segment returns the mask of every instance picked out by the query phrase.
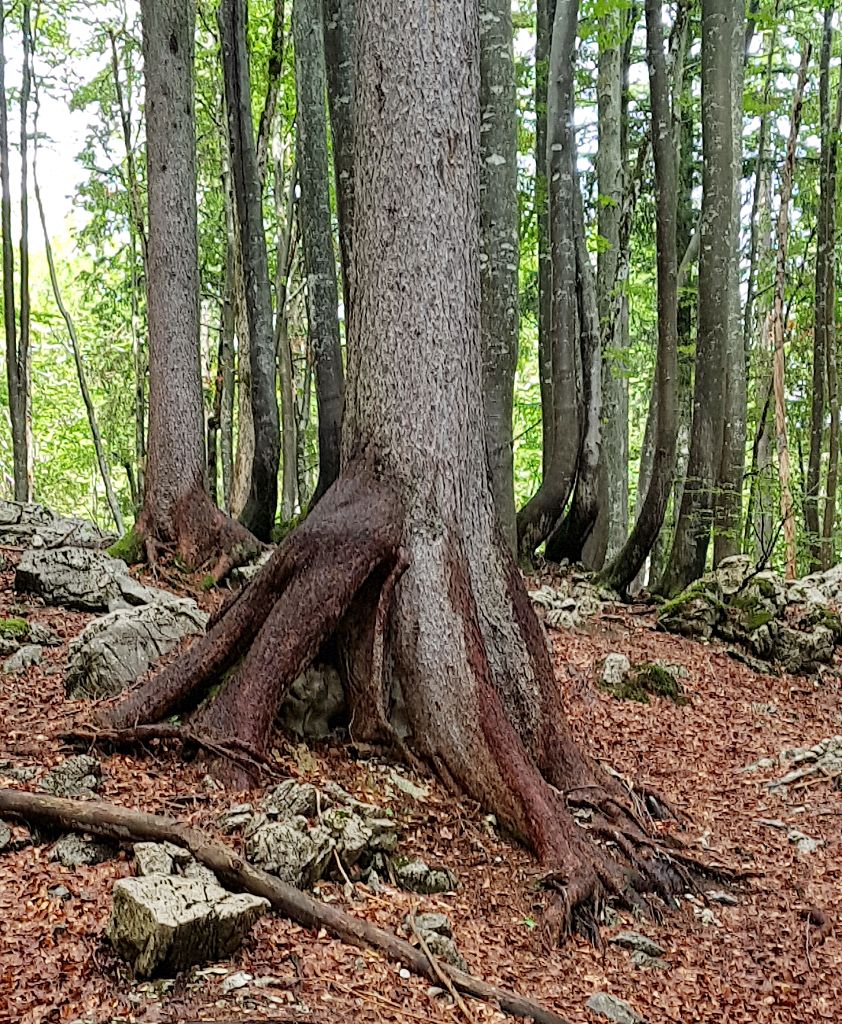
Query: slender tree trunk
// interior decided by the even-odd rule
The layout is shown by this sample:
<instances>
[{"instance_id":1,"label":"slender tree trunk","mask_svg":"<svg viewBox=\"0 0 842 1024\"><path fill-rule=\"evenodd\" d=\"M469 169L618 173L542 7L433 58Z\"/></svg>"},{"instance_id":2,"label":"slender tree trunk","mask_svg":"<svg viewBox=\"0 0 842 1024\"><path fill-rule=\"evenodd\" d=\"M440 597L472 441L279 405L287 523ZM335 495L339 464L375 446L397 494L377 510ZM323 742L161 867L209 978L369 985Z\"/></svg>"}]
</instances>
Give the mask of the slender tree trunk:
<instances>
[{"instance_id":1,"label":"slender tree trunk","mask_svg":"<svg viewBox=\"0 0 842 1024\"><path fill-rule=\"evenodd\" d=\"M284 36L285 12L284 0L273 0L273 18L269 57L267 67L267 82L265 96L258 127L256 143L256 155L257 173L261 186L265 183L274 121L283 70L285 41Z\"/></svg>"},{"instance_id":2,"label":"slender tree trunk","mask_svg":"<svg viewBox=\"0 0 842 1024\"><path fill-rule=\"evenodd\" d=\"M828 568L835 563L834 529L835 525L838 481L840 416L837 375L836 292L836 209L838 140L842 125L842 72L837 87L835 114L831 132L831 147L827 183L828 201L826 230L828 247L824 278L825 292L823 305L825 318L824 344L826 364L827 396L829 411L829 451L826 494L822 526L821 564L823 568Z\"/></svg>"},{"instance_id":3,"label":"slender tree trunk","mask_svg":"<svg viewBox=\"0 0 842 1024\"><path fill-rule=\"evenodd\" d=\"M8 111L5 81L5 5L0 3L0 189L2 193L2 232L4 317L6 360L10 420L13 448L13 461L15 481L15 496L17 497L18 460L17 453L25 450L25 434L24 411L20 408L19 397L18 351L14 259L11 217L11 196L9 164Z\"/></svg>"},{"instance_id":4,"label":"slender tree trunk","mask_svg":"<svg viewBox=\"0 0 842 1024\"><path fill-rule=\"evenodd\" d=\"M279 417L275 387L275 362L271 297L262 207L262 189L258 166L251 111L251 91L246 43L246 0L223 0L218 11L231 157L230 168L237 213L236 222L244 284L245 311L248 324L251 411L254 439L248 497L239 519L259 540L270 541L277 503L277 485L280 451Z\"/></svg>"},{"instance_id":5,"label":"slender tree trunk","mask_svg":"<svg viewBox=\"0 0 842 1024\"><path fill-rule=\"evenodd\" d=\"M43 234L49 275L55 301L66 326L71 344L80 389L96 454L97 462L105 491L107 500L118 535L123 536L125 529L120 506L113 489L110 471L97 421L95 407L88 388L79 340L73 319L63 300L56 271L52 247L45 216L37 174L37 128L36 126L32 168L34 192ZM38 101L36 92L36 110ZM37 117L34 123L37 127Z\"/></svg>"},{"instance_id":6,"label":"slender tree trunk","mask_svg":"<svg viewBox=\"0 0 842 1024\"><path fill-rule=\"evenodd\" d=\"M31 408L31 330L29 232L29 191L28 187L29 165L28 149L29 129L29 105L31 90L31 5L29 0L22 2L22 84L20 96L20 150L21 172L20 214L21 222L20 247L20 284L19 329L17 340L16 402L14 406L19 423L17 432L13 427L14 488L16 501L32 501L33 487L32 413Z\"/></svg>"},{"instance_id":7,"label":"slender tree trunk","mask_svg":"<svg viewBox=\"0 0 842 1024\"><path fill-rule=\"evenodd\" d=\"M796 539L786 418L785 375L785 310L786 267L789 227L789 205L791 200L796 148L811 50L808 43L803 49L791 116L786 156L781 174L780 191L780 204L777 225L777 253L774 304L771 320L774 348L774 370L775 426L781 494L781 513L785 545L786 575L789 580L797 577Z\"/></svg>"},{"instance_id":8,"label":"slender tree trunk","mask_svg":"<svg viewBox=\"0 0 842 1024\"><path fill-rule=\"evenodd\" d=\"M289 182L284 201L282 160L280 154L274 162L276 220L279 226L276 259L276 285L277 307L275 325L275 346L281 393L282 431L282 489L281 508L283 521L287 522L294 516L298 506L297 460L298 456L297 423L295 404L295 378L288 329L288 287L292 267L295 215L295 194L297 183L297 163L294 162L289 174Z\"/></svg>"},{"instance_id":9,"label":"slender tree trunk","mask_svg":"<svg viewBox=\"0 0 842 1024\"><path fill-rule=\"evenodd\" d=\"M651 478L635 526L623 547L600 576L609 585L623 592L643 566L661 528L669 499L675 460L676 433L677 339L677 258L676 235L678 178L675 140L663 40L662 9L659 0L646 0L647 53L652 111L652 139L656 181L656 232L658 299L658 348L656 362L656 385L658 392L657 425Z\"/></svg>"},{"instance_id":10,"label":"slender tree trunk","mask_svg":"<svg viewBox=\"0 0 842 1024\"><path fill-rule=\"evenodd\" d=\"M345 328L349 322L350 300L348 275L351 264L350 248L353 232L354 208L353 151L354 89L354 44L357 0L323 0L325 62L327 79L332 142L344 305Z\"/></svg>"},{"instance_id":11,"label":"slender tree trunk","mask_svg":"<svg viewBox=\"0 0 842 1024\"><path fill-rule=\"evenodd\" d=\"M319 476L312 502L317 502L339 474L340 435L344 398L344 375L339 333L336 263L332 238L325 105L326 80L321 0L293 0L293 28L298 105L297 120L297 154L301 193L299 207L305 268L307 277L307 309L315 368L319 439Z\"/></svg>"},{"instance_id":12,"label":"slender tree trunk","mask_svg":"<svg viewBox=\"0 0 842 1024\"><path fill-rule=\"evenodd\" d=\"M517 361L519 325L519 218L517 187L517 125L511 0L480 0L481 135L480 170L481 241L480 274L482 293L483 390L487 452L492 490L504 535L514 550L517 542L514 488L512 421L514 380Z\"/></svg>"},{"instance_id":13,"label":"slender tree trunk","mask_svg":"<svg viewBox=\"0 0 842 1024\"><path fill-rule=\"evenodd\" d=\"M730 51L731 69L731 88L730 105L732 150L731 155L731 213L727 243L729 250L729 325L726 340L724 422L721 459L717 480L718 487L715 508L713 560L716 565L725 557L740 553L742 537L742 503L745 460L747 403L746 358L741 329L740 252L741 193L742 185L743 81L744 56L746 44L745 0L737 0L729 5L728 10L732 33Z\"/></svg>"},{"instance_id":14,"label":"slender tree trunk","mask_svg":"<svg viewBox=\"0 0 842 1024\"><path fill-rule=\"evenodd\" d=\"M540 487L517 515L518 549L522 558L528 560L545 540L562 515L574 485L581 440L582 420L580 381L579 329L576 292L577 278L576 247L574 220L573 125L575 45L578 22L578 0L558 0L555 10L548 76L546 165L548 178L551 293L552 406L554 419L552 451Z\"/></svg>"},{"instance_id":15,"label":"slender tree trunk","mask_svg":"<svg viewBox=\"0 0 842 1024\"><path fill-rule=\"evenodd\" d=\"M148 211L149 224L147 294L150 363L149 458L143 511L136 528L146 542L147 556L154 561L159 543L174 544L186 564L196 567L223 550L213 574L218 577L259 547L252 535L214 508L205 488L204 424L199 349L199 295L193 83L195 9L190 0L141 0L146 88Z\"/></svg>"},{"instance_id":16,"label":"slender tree trunk","mask_svg":"<svg viewBox=\"0 0 842 1024\"><path fill-rule=\"evenodd\" d=\"M594 529L594 543L587 559L589 565L598 569L621 548L628 534L628 380L624 351L614 343L624 340L624 332L616 330L615 318L622 315L627 300L616 293L626 285L619 279L620 233L625 191L622 137L625 37L627 14L618 8L607 10L600 22L600 46L597 79L598 143L596 169L599 197L597 230L602 241L597 256L596 288L600 326L603 342L603 442L601 452L598 517Z\"/></svg>"},{"instance_id":17,"label":"slender tree trunk","mask_svg":"<svg viewBox=\"0 0 842 1024\"><path fill-rule=\"evenodd\" d=\"M690 451L685 485L665 585L667 591L680 591L704 572L722 458L727 386L725 372L732 321L731 294L734 199L731 92L733 68L731 53L734 36L734 8L725 0L705 0L702 12L702 84L703 188L699 267L699 311Z\"/></svg>"}]
</instances>

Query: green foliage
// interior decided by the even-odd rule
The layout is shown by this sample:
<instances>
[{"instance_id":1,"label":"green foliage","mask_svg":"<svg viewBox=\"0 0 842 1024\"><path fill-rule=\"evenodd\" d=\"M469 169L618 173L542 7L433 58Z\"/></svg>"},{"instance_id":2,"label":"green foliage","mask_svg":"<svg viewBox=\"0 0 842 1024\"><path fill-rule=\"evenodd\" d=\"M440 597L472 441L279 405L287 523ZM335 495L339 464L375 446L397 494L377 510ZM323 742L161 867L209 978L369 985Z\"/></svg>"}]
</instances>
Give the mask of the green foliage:
<instances>
[{"instance_id":1,"label":"green foliage","mask_svg":"<svg viewBox=\"0 0 842 1024\"><path fill-rule=\"evenodd\" d=\"M18 618L6 618L0 620L0 637L5 639L20 640L24 639L28 635L29 629L29 625L24 619Z\"/></svg>"}]
</instances>

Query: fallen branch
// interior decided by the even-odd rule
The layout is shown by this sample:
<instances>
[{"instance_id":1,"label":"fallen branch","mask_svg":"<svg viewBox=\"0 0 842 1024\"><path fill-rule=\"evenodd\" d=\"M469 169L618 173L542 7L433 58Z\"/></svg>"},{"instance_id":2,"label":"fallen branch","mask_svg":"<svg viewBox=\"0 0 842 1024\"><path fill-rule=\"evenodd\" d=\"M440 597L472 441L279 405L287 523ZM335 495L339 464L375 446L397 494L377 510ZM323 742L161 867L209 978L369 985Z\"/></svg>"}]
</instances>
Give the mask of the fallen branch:
<instances>
[{"instance_id":1,"label":"fallen branch","mask_svg":"<svg viewBox=\"0 0 842 1024\"><path fill-rule=\"evenodd\" d=\"M313 930L324 929L335 937L352 945L374 947L436 985L442 981L424 953L396 935L333 906L327 905L248 863L227 846L213 840L201 831L171 818L141 812L100 801L80 801L0 788L0 815L67 831L89 833L118 842L168 841L186 849L201 863L214 872L221 882L232 891L249 893L266 898L274 909L304 927ZM497 1004L505 1013L533 1019L538 1024L569 1024L559 1014L523 996L494 986L448 965L439 964L439 969L449 977L456 989L479 1000Z\"/></svg>"}]
</instances>

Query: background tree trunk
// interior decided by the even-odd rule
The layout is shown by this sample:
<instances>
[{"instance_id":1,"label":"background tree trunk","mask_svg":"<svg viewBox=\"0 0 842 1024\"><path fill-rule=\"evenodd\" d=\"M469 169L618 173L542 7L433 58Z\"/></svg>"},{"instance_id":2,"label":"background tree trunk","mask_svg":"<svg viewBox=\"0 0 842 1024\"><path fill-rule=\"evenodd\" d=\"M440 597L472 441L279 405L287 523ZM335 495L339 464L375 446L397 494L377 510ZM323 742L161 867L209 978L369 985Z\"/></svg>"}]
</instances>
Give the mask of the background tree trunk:
<instances>
[{"instance_id":1,"label":"background tree trunk","mask_svg":"<svg viewBox=\"0 0 842 1024\"><path fill-rule=\"evenodd\" d=\"M316 379L319 440L319 478L312 501L317 502L339 474L340 436L344 396L344 376L339 332L336 263L332 236L325 105L326 82L321 0L293 0L293 29L298 106L297 117L297 154L300 188L299 212L307 285L307 308Z\"/></svg>"},{"instance_id":2,"label":"background tree trunk","mask_svg":"<svg viewBox=\"0 0 842 1024\"><path fill-rule=\"evenodd\" d=\"M481 236L480 273L482 297L483 393L488 460L495 505L505 537L514 551L517 541L515 506L512 424L514 378L517 362L519 325L519 216L517 186L517 125L511 0L480 0L480 71L481 75L480 180Z\"/></svg>"},{"instance_id":3,"label":"background tree trunk","mask_svg":"<svg viewBox=\"0 0 842 1024\"><path fill-rule=\"evenodd\" d=\"M704 572L712 525L716 488L722 462L726 383L725 370L732 324L731 294L734 199L731 92L732 84L733 5L724 0L704 0L702 11L702 94L703 184L699 268L699 308L690 450L682 502L665 583L666 591L680 591Z\"/></svg>"},{"instance_id":4,"label":"background tree trunk","mask_svg":"<svg viewBox=\"0 0 842 1024\"><path fill-rule=\"evenodd\" d=\"M254 437L248 496L239 520L262 541L270 540L275 517L280 449L279 419L275 385L275 358L271 298L262 206L262 186L258 168L251 109L251 94L246 36L246 0L223 0L218 10L230 152L230 171L236 204L237 235L243 272L245 309L248 324L251 414Z\"/></svg>"}]
</instances>

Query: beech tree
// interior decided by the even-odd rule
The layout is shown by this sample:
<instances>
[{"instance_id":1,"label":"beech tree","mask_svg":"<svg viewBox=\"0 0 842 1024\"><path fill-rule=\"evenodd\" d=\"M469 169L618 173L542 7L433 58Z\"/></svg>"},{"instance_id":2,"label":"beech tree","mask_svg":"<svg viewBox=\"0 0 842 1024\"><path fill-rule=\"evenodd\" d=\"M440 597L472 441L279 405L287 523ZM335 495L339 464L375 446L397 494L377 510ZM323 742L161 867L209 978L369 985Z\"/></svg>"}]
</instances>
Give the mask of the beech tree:
<instances>
[{"instance_id":1,"label":"beech tree","mask_svg":"<svg viewBox=\"0 0 842 1024\"><path fill-rule=\"evenodd\" d=\"M172 546L187 565L196 567L219 555L213 574L218 577L260 547L252 534L218 510L206 491L203 411L199 357L199 303L193 77L195 10L192 0L143 0L141 7L146 98L148 203L148 253L147 298L150 353L148 459L144 504L130 544L143 540L148 560L155 562L160 545Z\"/></svg>"},{"instance_id":2,"label":"beech tree","mask_svg":"<svg viewBox=\"0 0 842 1024\"><path fill-rule=\"evenodd\" d=\"M357 198L352 255L354 296L348 358L348 388L340 476L304 521L278 548L260 574L228 603L201 640L116 705L106 716L113 728L158 720L179 707L190 709L232 665L216 697L192 715L192 729L259 754L266 749L279 698L333 633L339 641L354 738L406 749L389 724L390 694L400 685L411 731L406 742L444 777L479 800L528 845L552 873L548 884L557 891L546 923L551 932L567 927L601 892L619 892L635 903L634 887L669 892L687 859L680 850L664 851L632 814L627 791L589 758L572 737L542 631L509 548L500 532L486 470L483 419L474 414L482 402L479 189L478 0L453 0L430 18L425 4L396 0L366 0L358 5L354 177ZM593 836L612 836L626 862L622 870L605 847L593 846L570 812L584 803L594 811Z\"/></svg>"}]
</instances>

